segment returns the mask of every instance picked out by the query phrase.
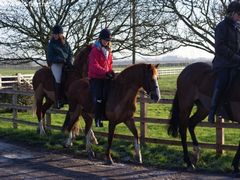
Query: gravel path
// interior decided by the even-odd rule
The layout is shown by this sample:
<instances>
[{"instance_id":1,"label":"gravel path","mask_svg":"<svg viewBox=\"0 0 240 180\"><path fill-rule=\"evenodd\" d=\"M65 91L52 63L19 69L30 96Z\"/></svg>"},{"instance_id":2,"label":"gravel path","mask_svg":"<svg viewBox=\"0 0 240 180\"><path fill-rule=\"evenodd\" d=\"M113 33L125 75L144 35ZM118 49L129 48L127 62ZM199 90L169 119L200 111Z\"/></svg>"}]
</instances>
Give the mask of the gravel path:
<instances>
[{"instance_id":1,"label":"gravel path","mask_svg":"<svg viewBox=\"0 0 240 180\"><path fill-rule=\"evenodd\" d=\"M73 157L69 155L63 154L56 154L45 152L41 152L28 148L22 147L8 143L4 142L0 142L0 179L52 179L74 179L89 180L102 179L100 180L115 179L119 180L122 179L142 179L146 180L163 179L185 179L214 180L233 179L229 174L225 176L221 175L211 174L205 174L184 172L165 170L156 169L133 165L125 164L121 164L117 163L111 166L106 165L102 162L98 161L90 161L86 159L79 158Z\"/></svg>"}]
</instances>

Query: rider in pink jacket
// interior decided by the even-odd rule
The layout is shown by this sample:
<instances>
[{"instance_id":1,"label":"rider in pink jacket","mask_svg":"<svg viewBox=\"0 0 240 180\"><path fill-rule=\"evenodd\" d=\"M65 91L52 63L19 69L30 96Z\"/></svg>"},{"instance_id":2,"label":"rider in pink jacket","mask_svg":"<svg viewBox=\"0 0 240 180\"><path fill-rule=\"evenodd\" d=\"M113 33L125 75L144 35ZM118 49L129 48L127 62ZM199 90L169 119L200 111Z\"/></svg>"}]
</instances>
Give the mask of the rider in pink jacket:
<instances>
[{"instance_id":1,"label":"rider in pink jacket","mask_svg":"<svg viewBox=\"0 0 240 180\"><path fill-rule=\"evenodd\" d=\"M109 30L105 28L100 33L99 38L95 43L89 55L88 74L89 79L90 77L90 84L91 92L93 100L95 119L96 127L103 127L102 119L104 118L105 107L105 103L107 95L107 91L110 80L114 77L114 73L112 69L112 54L110 46L111 34Z\"/></svg>"},{"instance_id":2,"label":"rider in pink jacket","mask_svg":"<svg viewBox=\"0 0 240 180\"><path fill-rule=\"evenodd\" d=\"M89 55L89 63L88 76L91 80L92 78L101 79L105 79L106 75L109 71L112 71L112 53L109 47L103 47L100 42L101 41L97 41L93 46L93 47ZM104 51L106 51L105 53L109 55L105 56Z\"/></svg>"}]
</instances>

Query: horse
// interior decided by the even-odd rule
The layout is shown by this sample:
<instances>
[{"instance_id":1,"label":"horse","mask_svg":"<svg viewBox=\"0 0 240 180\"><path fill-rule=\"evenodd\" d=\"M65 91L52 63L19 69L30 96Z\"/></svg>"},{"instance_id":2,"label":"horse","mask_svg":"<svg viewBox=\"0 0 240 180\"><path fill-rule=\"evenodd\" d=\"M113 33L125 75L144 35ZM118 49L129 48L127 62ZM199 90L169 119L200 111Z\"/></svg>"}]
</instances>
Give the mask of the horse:
<instances>
[{"instance_id":1,"label":"horse","mask_svg":"<svg viewBox=\"0 0 240 180\"><path fill-rule=\"evenodd\" d=\"M186 140L187 138L186 134L188 129L190 133L193 144L193 148L197 156L199 156L199 148L197 139L194 130L197 124L206 118L209 113L210 108L211 104L211 98L213 91L213 85L215 78L214 72L212 71L212 67L208 64L202 62L198 62L187 66L180 74L177 79L177 88L173 102L172 107L168 130L168 134L176 138L180 132L180 134L184 157L184 162L186 163L189 170L194 170L195 168L194 163L192 163L189 157L187 144ZM231 93L228 94L227 100L229 103L229 107L231 110L230 117L231 121L240 122L239 110L240 106L239 80L232 82L231 89ZM232 165L234 169L234 172L239 172L240 146L240 142L237 151L234 158L233 157ZM194 114L190 117L192 109L195 104L196 106L196 110Z\"/></svg>"},{"instance_id":2,"label":"horse","mask_svg":"<svg viewBox=\"0 0 240 180\"><path fill-rule=\"evenodd\" d=\"M36 111L37 118L38 118L40 135L46 135L45 128L46 130L45 120L45 116L46 112L54 103L55 99L54 82L54 78L52 74L51 69L48 67L42 67L42 68L36 71L33 77L32 81L34 93L34 98L33 111ZM63 90L66 93L68 90L68 88L72 82L83 77L87 77L88 65L88 55L91 51L92 45L88 45L81 48L80 48L76 54L75 60L74 61L73 66L70 71L66 72L66 79L64 83ZM44 103L44 99L45 97L45 101Z\"/></svg>"},{"instance_id":3,"label":"horse","mask_svg":"<svg viewBox=\"0 0 240 180\"><path fill-rule=\"evenodd\" d=\"M108 146L106 152L106 158L107 164L112 164L114 163L110 154L110 150L112 143L113 138L116 125L123 122L127 126L134 136L135 152L135 157L138 162L142 164L142 158L140 150L140 144L137 129L134 120L133 116L136 109L137 94L140 88L143 88L153 101L157 102L160 98L160 92L157 79L158 74L157 69L158 65L155 66L151 64L145 64L137 64L130 66L125 69L120 73L110 82L109 89L105 106L105 113L106 117L109 122L108 129ZM62 128L63 132L69 133L69 137L67 142L71 142L72 138L71 132L73 126L77 121L80 115L85 119L85 123L86 149L88 154L90 158L94 158L94 153L91 147L91 143L89 139L89 130L92 125L93 106L91 94L90 95L89 79L85 78L73 82L69 88L68 94L69 106L69 116L66 118Z\"/></svg>"}]
</instances>

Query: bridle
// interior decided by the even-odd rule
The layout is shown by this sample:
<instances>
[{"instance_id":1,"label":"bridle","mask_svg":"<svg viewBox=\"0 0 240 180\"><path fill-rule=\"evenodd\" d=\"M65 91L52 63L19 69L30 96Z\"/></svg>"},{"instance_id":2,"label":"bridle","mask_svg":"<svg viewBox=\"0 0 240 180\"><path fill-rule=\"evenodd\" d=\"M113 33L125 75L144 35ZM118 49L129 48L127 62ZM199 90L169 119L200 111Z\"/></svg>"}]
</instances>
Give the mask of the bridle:
<instances>
[{"instance_id":1,"label":"bridle","mask_svg":"<svg viewBox=\"0 0 240 180\"><path fill-rule=\"evenodd\" d=\"M146 87L146 88L144 92L144 96L145 95L149 97L151 97L151 93L155 92L155 90L159 88L157 84L157 83L154 82L154 86L150 84L150 81L149 80L152 75L152 74L148 69L147 71L144 79L144 83ZM153 81L152 79L151 77L151 81Z\"/></svg>"}]
</instances>

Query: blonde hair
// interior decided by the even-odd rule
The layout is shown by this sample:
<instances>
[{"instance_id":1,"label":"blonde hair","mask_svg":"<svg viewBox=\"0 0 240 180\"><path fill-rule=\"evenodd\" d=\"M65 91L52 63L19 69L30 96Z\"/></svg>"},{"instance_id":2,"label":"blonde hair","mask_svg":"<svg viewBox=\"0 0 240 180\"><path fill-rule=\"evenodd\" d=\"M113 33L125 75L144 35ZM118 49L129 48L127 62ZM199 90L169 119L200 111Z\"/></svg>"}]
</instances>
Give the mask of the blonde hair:
<instances>
[{"instance_id":1,"label":"blonde hair","mask_svg":"<svg viewBox=\"0 0 240 180\"><path fill-rule=\"evenodd\" d=\"M64 45L66 41L65 40L65 36L64 38L63 34L58 34L59 39L62 45ZM50 40L54 39L54 34L52 34L50 39L52 39Z\"/></svg>"}]
</instances>

